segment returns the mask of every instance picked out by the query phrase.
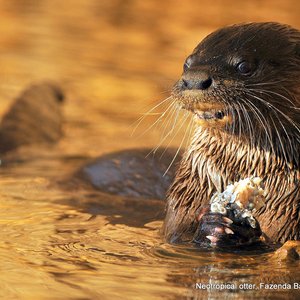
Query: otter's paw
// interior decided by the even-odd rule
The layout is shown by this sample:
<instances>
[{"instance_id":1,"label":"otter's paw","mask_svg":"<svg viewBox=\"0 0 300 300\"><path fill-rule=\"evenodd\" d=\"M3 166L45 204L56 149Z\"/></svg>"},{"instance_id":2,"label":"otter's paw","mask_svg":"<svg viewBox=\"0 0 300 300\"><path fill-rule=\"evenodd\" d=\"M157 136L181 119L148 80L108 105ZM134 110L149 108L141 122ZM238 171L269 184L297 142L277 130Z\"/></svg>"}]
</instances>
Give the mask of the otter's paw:
<instances>
[{"instance_id":1,"label":"otter's paw","mask_svg":"<svg viewBox=\"0 0 300 300\"><path fill-rule=\"evenodd\" d=\"M262 233L259 224L254 228L252 227L247 219L235 218L233 214L224 216L223 214L217 213L211 213L209 208L203 208L199 214L198 219L199 222L198 227L193 238L193 242L202 247L225 248L236 247L248 245L253 244L258 242Z\"/></svg>"}]
</instances>

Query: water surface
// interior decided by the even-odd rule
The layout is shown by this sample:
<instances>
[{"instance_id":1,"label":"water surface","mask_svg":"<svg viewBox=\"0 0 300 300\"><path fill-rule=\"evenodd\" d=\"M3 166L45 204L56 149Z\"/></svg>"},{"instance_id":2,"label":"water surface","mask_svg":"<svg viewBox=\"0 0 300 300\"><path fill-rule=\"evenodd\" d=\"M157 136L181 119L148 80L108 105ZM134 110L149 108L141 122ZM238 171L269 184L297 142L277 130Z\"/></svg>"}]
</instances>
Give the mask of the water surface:
<instances>
[{"instance_id":1,"label":"water surface","mask_svg":"<svg viewBox=\"0 0 300 300\"><path fill-rule=\"evenodd\" d=\"M210 5L197 0L180 1L86 0L66 1L1 0L0 5L0 76L0 112L4 113L15 96L27 85L46 79L55 80L63 86L67 96L63 139L55 147L22 149L10 157L10 163L0 169L0 220L2 228L0 235L0 297L4 299L225 299L292 299L297 297L298 289L252 289L242 284L278 283L282 284L300 282L299 263L277 263L269 261L270 253L215 253L197 250L187 246L171 246L163 243L159 233L162 222L161 214L164 202L156 200L140 200L108 195L77 184L60 184L88 160L109 152L140 146L154 147L159 143L160 127L154 127L139 138L130 138L134 123L142 113L169 95L170 89L181 73L183 60L206 34L223 25L248 21L278 21L300 27L298 1L216 1ZM233 284L234 288L225 290L211 289L196 289L196 284ZM147 118L139 127L137 137L149 127L154 118ZM181 143L181 133L166 142L176 146Z\"/></svg>"}]
</instances>

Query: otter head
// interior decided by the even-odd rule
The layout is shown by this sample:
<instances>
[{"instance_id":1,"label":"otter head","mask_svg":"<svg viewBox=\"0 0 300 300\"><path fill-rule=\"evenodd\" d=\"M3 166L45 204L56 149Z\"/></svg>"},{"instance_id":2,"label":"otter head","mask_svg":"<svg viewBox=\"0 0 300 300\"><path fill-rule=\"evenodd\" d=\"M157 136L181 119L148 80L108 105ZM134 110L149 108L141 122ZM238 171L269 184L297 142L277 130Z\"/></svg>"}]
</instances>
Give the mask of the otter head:
<instances>
[{"instance_id":1,"label":"otter head","mask_svg":"<svg viewBox=\"0 0 300 300\"><path fill-rule=\"evenodd\" d=\"M274 136L294 135L299 136L300 78L300 32L289 26L269 22L267 23L254 23L234 25L217 30L208 36L198 45L190 56L186 59L182 76L173 89L173 96L180 104L182 108L191 111L195 116L195 120L203 127L214 128L251 139L253 134L258 141L257 135L274 142Z\"/></svg>"}]
</instances>

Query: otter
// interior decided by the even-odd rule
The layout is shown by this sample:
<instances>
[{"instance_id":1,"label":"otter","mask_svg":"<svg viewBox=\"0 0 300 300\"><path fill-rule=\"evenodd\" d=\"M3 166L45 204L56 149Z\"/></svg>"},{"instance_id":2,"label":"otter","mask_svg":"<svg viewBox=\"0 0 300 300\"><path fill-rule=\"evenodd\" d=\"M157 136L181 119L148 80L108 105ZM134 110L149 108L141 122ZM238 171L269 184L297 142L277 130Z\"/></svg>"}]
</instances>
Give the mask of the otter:
<instances>
[{"instance_id":1,"label":"otter","mask_svg":"<svg viewBox=\"0 0 300 300\"><path fill-rule=\"evenodd\" d=\"M300 239L300 109L300 32L292 27L273 22L247 23L234 25L219 29L206 37L186 59L181 77L173 88L172 95L183 109L190 112L198 125L194 133L191 143L184 154L167 195L166 215L163 227L163 233L166 240L171 243L190 241L202 241L211 242L220 247L231 242L246 241L254 237L259 237L261 232L272 242L281 242ZM233 217L212 213L206 208L214 192L222 192L227 185L250 176L256 176L262 179L265 189L265 204L253 214L260 226L254 231L243 224L236 223Z\"/></svg>"},{"instance_id":2,"label":"otter","mask_svg":"<svg viewBox=\"0 0 300 300\"><path fill-rule=\"evenodd\" d=\"M173 88L172 96L183 109L190 112L197 126L190 144L183 155L176 170L172 167L166 178L162 180L167 165L166 161L153 157L144 160L146 150L127 150L102 157L82 167L74 176L105 192L140 198L167 198L165 217L162 231L166 241L170 243L193 242L201 246L214 245L221 247L241 245L258 241L263 232L266 239L275 242L300 239L300 155L300 32L290 26L272 22L233 25L217 30L205 38L185 61L183 74ZM42 84L31 87L21 95L3 118L0 127L0 153L4 156L24 145L52 144L57 142L62 135L61 125L62 121L61 105L63 95L60 89L50 84ZM218 213L212 213L208 207L211 197L217 192L222 193L227 185L249 177L258 177L263 181L265 192L265 204L253 214L258 226L253 228L230 213L225 216ZM167 157L172 157L176 151L169 148ZM151 184L157 187L148 189Z\"/></svg>"},{"instance_id":3,"label":"otter","mask_svg":"<svg viewBox=\"0 0 300 300\"><path fill-rule=\"evenodd\" d=\"M2 156L27 145L39 145L43 144L48 145L55 144L62 136L62 129L63 115L61 110L64 97L64 95L60 87L56 84L52 82L42 82L31 86L24 90L16 99L6 113L2 118L0 126L0 152Z\"/></svg>"}]
</instances>

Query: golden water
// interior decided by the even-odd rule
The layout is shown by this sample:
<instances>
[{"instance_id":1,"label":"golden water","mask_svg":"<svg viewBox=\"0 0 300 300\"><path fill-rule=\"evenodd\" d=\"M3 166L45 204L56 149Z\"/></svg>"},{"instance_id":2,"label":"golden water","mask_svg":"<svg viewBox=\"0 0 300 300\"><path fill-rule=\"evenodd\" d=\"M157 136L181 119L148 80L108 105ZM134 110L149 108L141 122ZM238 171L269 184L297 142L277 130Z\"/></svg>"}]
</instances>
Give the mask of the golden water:
<instances>
[{"instance_id":1,"label":"golden water","mask_svg":"<svg viewBox=\"0 0 300 300\"><path fill-rule=\"evenodd\" d=\"M65 187L57 182L68 177L88 159L110 152L126 148L158 145L159 129L154 129L137 139L131 139L132 123L150 106L166 97L173 83L180 75L184 58L205 35L222 25L240 22L276 20L300 28L298 1L215 1L211 4L204 1L190 0L145 1L129 0L79 0L67 1L1 0L0 5L0 114L4 113L14 97L27 85L45 79L52 79L60 83L66 91L64 137L58 145L50 149L24 149L13 156L14 161L0 170L0 259L0 297L4 299L229 299L294 299L298 294L298 290L249 290L239 284L264 282L283 283L300 282L299 264L273 263L268 260L270 254L233 254L201 252L191 248L175 247L162 243L159 232L162 221L153 217L163 209L163 203L155 201L124 199L89 190L80 186ZM195 290L195 283L235 283L237 288L233 290ZM146 120L140 127L141 133L151 124ZM179 136L171 143L176 145L181 141Z\"/></svg>"}]
</instances>

